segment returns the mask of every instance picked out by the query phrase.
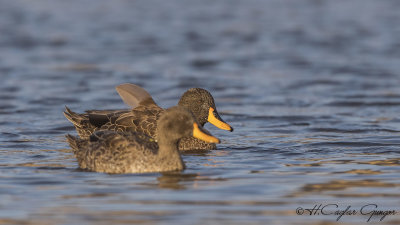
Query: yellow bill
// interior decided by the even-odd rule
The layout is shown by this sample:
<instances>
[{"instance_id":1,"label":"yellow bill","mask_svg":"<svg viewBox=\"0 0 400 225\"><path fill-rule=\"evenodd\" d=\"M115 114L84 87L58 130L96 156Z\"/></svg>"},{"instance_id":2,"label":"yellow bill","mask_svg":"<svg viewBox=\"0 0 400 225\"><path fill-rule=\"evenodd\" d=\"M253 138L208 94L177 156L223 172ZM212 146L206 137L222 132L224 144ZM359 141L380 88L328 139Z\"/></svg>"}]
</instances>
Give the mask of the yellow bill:
<instances>
[{"instance_id":1,"label":"yellow bill","mask_svg":"<svg viewBox=\"0 0 400 225\"><path fill-rule=\"evenodd\" d=\"M221 119L219 115L215 110L214 108L210 107L209 109L208 122L209 122L215 126L221 129L231 131L232 133L233 129L229 124L228 124Z\"/></svg>"},{"instance_id":2,"label":"yellow bill","mask_svg":"<svg viewBox=\"0 0 400 225\"><path fill-rule=\"evenodd\" d=\"M209 135L203 132L199 127L197 123L193 123L193 135L194 137L209 143L220 143L220 140L217 138L211 135Z\"/></svg>"}]
</instances>

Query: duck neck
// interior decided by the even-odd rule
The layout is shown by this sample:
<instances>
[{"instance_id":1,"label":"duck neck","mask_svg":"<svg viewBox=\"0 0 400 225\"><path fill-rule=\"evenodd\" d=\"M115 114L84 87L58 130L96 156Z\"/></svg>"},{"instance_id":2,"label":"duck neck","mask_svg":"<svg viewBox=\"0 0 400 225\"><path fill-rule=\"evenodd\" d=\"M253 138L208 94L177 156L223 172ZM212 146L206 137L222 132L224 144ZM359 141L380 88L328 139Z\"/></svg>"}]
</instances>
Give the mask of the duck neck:
<instances>
[{"instance_id":1,"label":"duck neck","mask_svg":"<svg viewBox=\"0 0 400 225\"><path fill-rule=\"evenodd\" d=\"M178 153L178 140L172 140L167 138L159 137L158 143L159 147L159 154L162 155L170 155Z\"/></svg>"}]
</instances>

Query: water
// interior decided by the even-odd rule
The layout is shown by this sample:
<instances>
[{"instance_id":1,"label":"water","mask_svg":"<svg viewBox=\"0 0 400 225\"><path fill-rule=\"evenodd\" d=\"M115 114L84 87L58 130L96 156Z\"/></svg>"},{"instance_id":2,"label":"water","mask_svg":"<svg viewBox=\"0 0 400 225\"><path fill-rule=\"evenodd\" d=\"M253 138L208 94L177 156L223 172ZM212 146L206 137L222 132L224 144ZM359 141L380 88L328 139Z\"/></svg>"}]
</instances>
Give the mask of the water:
<instances>
[{"instance_id":1,"label":"water","mask_svg":"<svg viewBox=\"0 0 400 225\"><path fill-rule=\"evenodd\" d=\"M395 0L341 0L331 1L315 0L183 1L176 0L118 1L56 1L0 0L0 224L128 224L133 223L156 224L366 224L369 216L360 214L362 206L376 204L379 210L396 210L397 214L385 217L373 216L369 224L400 224L400 118L400 3ZM65 104L78 113L88 109L109 109L125 107L113 87L124 82L136 83L146 88L162 107L174 106L183 92L189 88L197 86L210 90L214 95L220 115L236 129L233 133L219 130L207 123L206 128L223 140L216 151L187 153L182 156L188 168L182 172L161 174L113 175L80 171L64 137L68 133L75 133L73 127L62 115ZM331 215L296 214L298 208L310 209L321 204L332 213L337 210L357 210L356 215ZM364 214L375 208L371 205L364 209Z\"/></svg>"}]
</instances>

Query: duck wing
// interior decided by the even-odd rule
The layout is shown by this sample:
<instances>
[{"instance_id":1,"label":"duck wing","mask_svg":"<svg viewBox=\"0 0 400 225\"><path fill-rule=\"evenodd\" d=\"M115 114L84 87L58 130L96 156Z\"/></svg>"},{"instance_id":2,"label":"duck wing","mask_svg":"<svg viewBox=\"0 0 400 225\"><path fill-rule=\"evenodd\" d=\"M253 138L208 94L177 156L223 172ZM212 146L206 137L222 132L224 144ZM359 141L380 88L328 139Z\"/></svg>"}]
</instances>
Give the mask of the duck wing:
<instances>
[{"instance_id":1,"label":"duck wing","mask_svg":"<svg viewBox=\"0 0 400 225\"><path fill-rule=\"evenodd\" d=\"M156 135L157 121L161 115L164 110L161 108L155 105L147 107L147 106L140 105L128 113L124 113L111 118L109 122L103 125L99 130L112 130L122 132L126 132L128 131L142 133L150 136L154 138Z\"/></svg>"},{"instance_id":2,"label":"duck wing","mask_svg":"<svg viewBox=\"0 0 400 225\"><path fill-rule=\"evenodd\" d=\"M127 132L122 133L108 130L104 130L94 132L89 139L80 139L71 135L67 135L67 139L71 147L74 151L74 154L77 159L80 168L98 172L115 173L140 172L140 169L146 169L146 160L151 162L157 152L158 146L156 142L151 138L143 134Z\"/></svg>"},{"instance_id":3,"label":"duck wing","mask_svg":"<svg viewBox=\"0 0 400 225\"><path fill-rule=\"evenodd\" d=\"M87 116L91 124L97 127L100 127L111 121L114 118L116 118L123 114L130 112L130 110L91 110L89 111L85 111L87 112Z\"/></svg>"},{"instance_id":4,"label":"duck wing","mask_svg":"<svg viewBox=\"0 0 400 225\"><path fill-rule=\"evenodd\" d=\"M146 90L139 86L134 84L129 83L125 83L120 85L116 86L116 89L125 104L129 105L132 109L137 107L137 106L141 105L145 106L156 105L156 104L151 96Z\"/></svg>"}]
</instances>

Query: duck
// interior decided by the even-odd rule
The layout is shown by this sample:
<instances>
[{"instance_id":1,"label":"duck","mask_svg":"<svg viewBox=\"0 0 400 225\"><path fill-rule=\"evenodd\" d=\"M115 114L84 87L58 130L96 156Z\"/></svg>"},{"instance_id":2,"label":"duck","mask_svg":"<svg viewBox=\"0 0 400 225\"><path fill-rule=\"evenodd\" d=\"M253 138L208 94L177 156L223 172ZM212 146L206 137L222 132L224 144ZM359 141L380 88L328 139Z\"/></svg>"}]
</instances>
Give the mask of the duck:
<instances>
[{"instance_id":1,"label":"duck","mask_svg":"<svg viewBox=\"0 0 400 225\"><path fill-rule=\"evenodd\" d=\"M182 159L178 147L178 143L181 138L191 136L199 139L208 143L220 143L219 139L206 133L198 123L191 112L183 107L175 106L165 110L157 121L157 126L156 130L157 136L156 140L145 134L137 132L122 132L110 130L100 130L93 133L89 139L83 139L79 137L68 134L66 138L78 162L79 168L95 172L100 172L113 174L130 173L152 173L157 172L180 171L185 169L185 164Z\"/></svg>"},{"instance_id":2,"label":"duck","mask_svg":"<svg viewBox=\"0 0 400 225\"><path fill-rule=\"evenodd\" d=\"M132 108L131 110L89 110L82 114L75 113L67 107L64 114L67 119L72 122L81 138L87 138L96 131L101 130L111 130L121 132L131 131L136 132L143 133L156 139L156 135L157 121L165 110L157 105L149 93L144 89L136 84L126 83L117 86L116 89L124 102ZM210 92L202 88L191 88L184 93L179 100L178 105L187 109L192 112L198 123L202 127L208 122L223 130L234 131L233 127L224 121L217 112L214 99ZM211 150L216 149L216 143L208 143L192 137L184 137L179 142L179 150L183 151L190 150ZM206 129L202 129L208 134L211 135Z\"/></svg>"}]
</instances>

